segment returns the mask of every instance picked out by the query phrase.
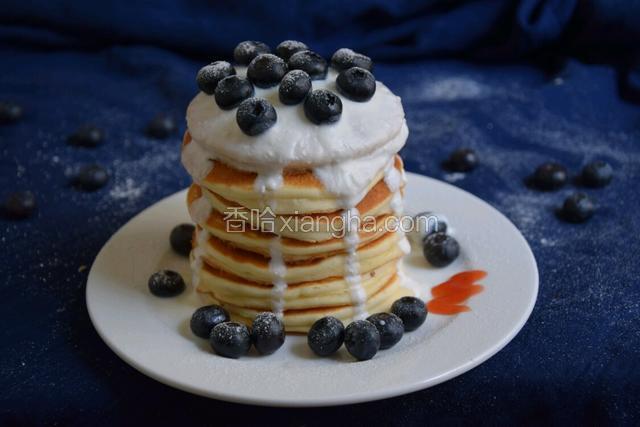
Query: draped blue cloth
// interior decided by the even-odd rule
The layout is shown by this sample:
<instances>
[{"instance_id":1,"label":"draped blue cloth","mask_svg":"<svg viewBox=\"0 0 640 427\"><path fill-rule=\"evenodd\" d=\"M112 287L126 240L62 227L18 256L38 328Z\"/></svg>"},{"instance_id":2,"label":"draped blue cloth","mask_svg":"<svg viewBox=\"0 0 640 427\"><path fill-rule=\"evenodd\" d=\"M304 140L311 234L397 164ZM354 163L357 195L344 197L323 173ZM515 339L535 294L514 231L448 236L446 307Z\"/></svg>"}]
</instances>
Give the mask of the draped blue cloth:
<instances>
[{"instance_id":1,"label":"draped blue cloth","mask_svg":"<svg viewBox=\"0 0 640 427\"><path fill-rule=\"evenodd\" d=\"M0 323L0 423L108 424L119 423L173 424L177 423L335 425L423 425L427 423L637 424L640 411L640 296L639 181L640 175L640 69L636 57L640 37L640 1L399 1L231 2L110 1L99 5L93 2L4 0L0 6L0 99L20 103L26 112L22 122L0 128L0 197L18 188L34 191L39 207L35 217L19 222L0 219ZM245 407L201 398L161 385L129 367L107 348L91 326L83 299L88 268L105 241L132 216L156 201L185 187L190 180L179 165L180 131L167 141L146 138L142 129L157 112L169 113L180 119L196 91L194 76L200 65L217 58L228 58L237 41L256 38L274 46L287 38L300 39L327 57L338 47L350 47L374 57L376 77L403 98L411 135L402 153L408 170L446 180L485 199L515 222L530 243L538 261L541 278L540 296L530 320L514 341L490 360L466 374L434 388L389 400L340 408L291 410ZM539 163L551 160L563 163L574 177L585 163L597 159L609 161L616 174L610 187L593 191L570 185L557 192L541 193L527 189L523 181ZM587 224L576 225L559 222L553 211L573 191L586 191L597 203L597 213ZM95 193L79 193L68 184L78 166L96 161L111 171L110 184ZM449 174L439 166L451 150L464 146L473 147L481 158L478 169L466 175ZM94 150L68 146L66 137L83 123L93 123L106 131L105 143Z\"/></svg>"}]
</instances>

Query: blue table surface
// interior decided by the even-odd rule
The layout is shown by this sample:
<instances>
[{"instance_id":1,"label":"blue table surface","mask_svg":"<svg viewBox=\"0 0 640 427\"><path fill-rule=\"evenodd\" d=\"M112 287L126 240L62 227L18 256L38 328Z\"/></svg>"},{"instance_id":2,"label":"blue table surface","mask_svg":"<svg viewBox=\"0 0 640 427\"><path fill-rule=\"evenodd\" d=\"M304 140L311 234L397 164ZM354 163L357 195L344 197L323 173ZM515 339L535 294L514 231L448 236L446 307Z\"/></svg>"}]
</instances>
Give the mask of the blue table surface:
<instances>
[{"instance_id":1,"label":"blue table surface","mask_svg":"<svg viewBox=\"0 0 640 427\"><path fill-rule=\"evenodd\" d=\"M31 189L37 196L39 208L34 218L17 222L0 219L1 301L0 422L53 422L78 425L143 422L272 423L310 425L379 423L401 425L472 420L483 423L524 422L634 423L640 414L640 249L638 208L640 199L640 108L620 100L612 68L571 62L553 79L526 65L481 65L445 60L425 62L376 65L376 76L402 97L411 133L402 154L408 170L449 181L489 202L517 224L534 251L540 269L540 294L531 318L517 337L503 351L472 371L431 389L379 402L327 409L284 409L249 407L209 400L167 387L135 371L108 349L91 326L83 295L88 271L99 249L120 226L150 204L187 186L190 180L178 162L181 130L168 140L152 140L143 135L144 125L158 112L170 112L180 119L196 90L193 77L201 64L159 49L130 46L91 52L3 51L4 65L0 78L0 98L17 101L27 110L23 121L0 129L0 192L2 197L15 189ZM611 162L616 174L610 187L590 191L570 185L557 192L541 193L527 189L522 181L540 163L553 159L566 165L574 176L586 162L599 158ZM553 213L565 196L577 190L585 191L597 201L597 214L582 226L560 222ZM108 167L112 175L108 186L94 193L77 192L68 183L78 166L93 161ZM468 175L449 174L439 166L451 150L462 146L473 147L481 158L481 165ZM81 124L91 122L107 131L106 143L95 149L73 148L65 138Z\"/></svg>"}]
</instances>

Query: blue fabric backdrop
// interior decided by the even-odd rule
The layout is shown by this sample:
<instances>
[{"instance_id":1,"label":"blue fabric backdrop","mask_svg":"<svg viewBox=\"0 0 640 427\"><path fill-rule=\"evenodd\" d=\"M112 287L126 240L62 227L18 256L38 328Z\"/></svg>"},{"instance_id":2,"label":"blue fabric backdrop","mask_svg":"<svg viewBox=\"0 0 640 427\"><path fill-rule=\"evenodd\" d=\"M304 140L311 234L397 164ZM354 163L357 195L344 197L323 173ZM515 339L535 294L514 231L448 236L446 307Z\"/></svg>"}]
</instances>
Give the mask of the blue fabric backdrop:
<instances>
[{"instance_id":1,"label":"blue fabric backdrop","mask_svg":"<svg viewBox=\"0 0 640 427\"><path fill-rule=\"evenodd\" d=\"M637 423L640 410L640 273L639 204L640 152L640 109L634 104L640 84L632 53L639 45L640 14L639 1L604 1L344 2L146 2L108 2L2 1L0 20L0 100L14 100L26 108L23 121L0 129L0 197L15 189L32 189L40 206L34 218L16 223L0 218L0 344L0 422L83 424L137 423L215 423L325 425L460 423ZM140 210L187 185L189 179L178 165L180 133L165 141L148 139L141 130L157 112L168 112L180 119L196 90L193 76L205 61L229 56L234 44L250 37L275 45L284 38L299 38L325 55L346 45L374 56L377 77L403 98L411 133L403 155L409 170L447 180L485 199L508 216L523 232L538 259L541 277L540 299L523 331L503 351L473 371L437 387L381 402L320 410L288 410L246 407L199 398L161 385L130 368L103 344L90 324L83 298L87 269L108 237ZM615 169L614 183L602 190L587 190L599 207L589 223L575 226L558 221L553 212L574 185L552 194L528 191L522 181L539 162L559 160L574 174L593 159L606 159ZM68 182L79 165L90 162L104 164L113 175L107 187L95 193L78 193ZM453 148L474 147L481 159L480 168L467 175L447 174L439 164ZM106 131L105 143L93 151L67 146L66 137L83 123L94 123Z\"/></svg>"}]
</instances>

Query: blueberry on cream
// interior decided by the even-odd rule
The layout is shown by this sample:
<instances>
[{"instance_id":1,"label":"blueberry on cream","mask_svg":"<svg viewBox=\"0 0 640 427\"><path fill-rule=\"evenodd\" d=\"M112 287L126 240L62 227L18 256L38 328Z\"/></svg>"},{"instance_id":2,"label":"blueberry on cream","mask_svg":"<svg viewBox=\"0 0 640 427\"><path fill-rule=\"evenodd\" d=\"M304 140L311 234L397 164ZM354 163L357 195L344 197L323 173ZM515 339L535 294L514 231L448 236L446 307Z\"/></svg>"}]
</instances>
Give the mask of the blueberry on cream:
<instances>
[{"instance_id":1,"label":"blueberry on cream","mask_svg":"<svg viewBox=\"0 0 640 427\"><path fill-rule=\"evenodd\" d=\"M216 103L221 109L227 110L235 108L244 100L254 95L254 88L252 84L248 79L233 75L224 78L219 82L215 90L214 95Z\"/></svg>"},{"instance_id":2,"label":"blueberry on cream","mask_svg":"<svg viewBox=\"0 0 640 427\"><path fill-rule=\"evenodd\" d=\"M254 58L260 54L269 53L271 52L270 47L264 43L257 41L243 41L236 46L233 53L234 59L235 62L240 65L248 65Z\"/></svg>"},{"instance_id":3,"label":"blueberry on cream","mask_svg":"<svg viewBox=\"0 0 640 427\"><path fill-rule=\"evenodd\" d=\"M359 67L371 71L373 68L373 64L371 59L363 54L357 53L350 49L346 48L341 48L334 53L331 59L331 66L340 71L348 69L352 67Z\"/></svg>"},{"instance_id":4,"label":"blueberry on cream","mask_svg":"<svg viewBox=\"0 0 640 427\"><path fill-rule=\"evenodd\" d=\"M304 110L306 115L309 120L316 124L328 124L336 122L340 119L342 112L342 103L339 97L329 90L319 89L311 92L306 98L304 104Z\"/></svg>"},{"instance_id":5,"label":"blueberry on cream","mask_svg":"<svg viewBox=\"0 0 640 427\"><path fill-rule=\"evenodd\" d=\"M299 51L291 56L288 61L288 65L289 69L299 69L305 71L310 76L312 80L318 80L326 78L328 66L326 60L318 54L309 50L304 51Z\"/></svg>"},{"instance_id":6,"label":"blueberry on cream","mask_svg":"<svg viewBox=\"0 0 640 427\"><path fill-rule=\"evenodd\" d=\"M226 77L236 74L236 71L232 65L225 61L216 61L201 68L198 72L196 78L197 84L200 90L209 95L213 95L217 86L219 81Z\"/></svg>"},{"instance_id":7,"label":"blueberry on cream","mask_svg":"<svg viewBox=\"0 0 640 427\"><path fill-rule=\"evenodd\" d=\"M252 60L247 69L247 77L254 85L260 88L267 88L277 85L282 79L288 70L286 62L281 58L272 54L260 54Z\"/></svg>"},{"instance_id":8,"label":"blueberry on cream","mask_svg":"<svg viewBox=\"0 0 640 427\"><path fill-rule=\"evenodd\" d=\"M291 56L296 53L300 51L307 50L309 49L307 45L299 41L291 40L287 40L280 43L276 48L276 54L284 60L288 61Z\"/></svg>"}]
</instances>

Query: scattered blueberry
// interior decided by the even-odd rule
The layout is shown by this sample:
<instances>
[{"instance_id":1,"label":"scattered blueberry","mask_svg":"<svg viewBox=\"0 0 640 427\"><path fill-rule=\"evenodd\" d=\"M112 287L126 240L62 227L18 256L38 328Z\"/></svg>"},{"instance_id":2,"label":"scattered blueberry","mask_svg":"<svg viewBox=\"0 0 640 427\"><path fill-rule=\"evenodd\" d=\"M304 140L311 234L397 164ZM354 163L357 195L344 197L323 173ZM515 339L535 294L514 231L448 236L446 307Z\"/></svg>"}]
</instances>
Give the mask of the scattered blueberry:
<instances>
[{"instance_id":1,"label":"scattered blueberry","mask_svg":"<svg viewBox=\"0 0 640 427\"><path fill-rule=\"evenodd\" d=\"M238 358L247 354L251 346L251 337L248 329L245 325L234 322L225 322L217 325L212 329L209 339L211 347L218 355L229 358Z\"/></svg>"},{"instance_id":2,"label":"scattered blueberry","mask_svg":"<svg viewBox=\"0 0 640 427\"><path fill-rule=\"evenodd\" d=\"M560 212L563 219L570 222L577 223L585 222L587 220L592 216L595 210L594 204L586 194L582 193L576 193L566 198Z\"/></svg>"},{"instance_id":3,"label":"scattered blueberry","mask_svg":"<svg viewBox=\"0 0 640 427\"><path fill-rule=\"evenodd\" d=\"M316 321L309 330L307 337L308 345L315 354L322 357L334 354L342 345L344 341L345 330L342 322L335 317L327 316Z\"/></svg>"},{"instance_id":4,"label":"scattered blueberry","mask_svg":"<svg viewBox=\"0 0 640 427\"><path fill-rule=\"evenodd\" d=\"M0 125L8 124L16 122L21 119L23 114L23 110L21 106L17 104L10 102L0 102Z\"/></svg>"},{"instance_id":5,"label":"scattered blueberry","mask_svg":"<svg viewBox=\"0 0 640 427\"><path fill-rule=\"evenodd\" d=\"M151 120L147 126L146 131L147 135L151 137L159 139L163 139L167 138L177 131L177 125L175 119L170 115L162 113L157 115Z\"/></svg>"},{"instance_id":6,"label":"scattered blueberry","mask_svg":"<svg viewBox=\"0 0 640 427\"><path fill-rule=\"evenodd\" d=\"M587 165L583 168L581 176L581 181L583 185L594 188L603 187L607 185L611 182L613 175L612 167L604 161L598 160Z\"/></svg>"},{"instance_id":7,"label":"scattered blueberry","mask_svg":"<svg viewBox=\"0 0 640 427\"><path fill-rule=\"evenodd\" d=\"M565 167L557 163L552 162L548 162L539 166L535 171L533 177L533 183L536 188L547 191L559 189L561 187L567 182L568 173Z\"/></svg>"},{"instance_id":8,"label":"scattered blueberry","mask_svg":"<svg viewBox=\"0 0 640 427\"><path fill-rule=\"evenodd\" d=\"M288 105L292 105L297 104L303 101L311 89L312 87L311 79L307 73L301 70L292 70L285 75L280 84L279 89L279 98L282 103Z\"/></svg>"},{"instance_id":9,"label":"scattered blueberry","mask_svg":"<svg viewBox=\"0 0 640 427\"><path fill-rule=\"evenodd\" d=\"M375 78L368 70L358 67L353 67L341 72L338 76L336 81L339 91L345 96L353 101L362 102L368 101L374 95L376 88L376 82Z\"/></svg>"},{"instance_id":10,"label":"scattered blueberry","mask_svg":"<svg viewBox=\"0 0 640 427\"><path fill-rule=\"evenodd\" d=\"M336 122L340 119L342 112L342 103L339 97L332 92L322 89L312 91L305 99L304 104L304 109L306 117L315 124L327 124Z\"/></svg>"},{"instance_id":11,"label":"scattered blueberry","mask_svg":"<svg viewBox=\"0 0 640 427\"><path fill-rule=\"evenodd\" d=\"M384 350L392 347L400 341L404 332L404 325L401 319L397 315L390 313L378 313L368 317L367 321L373 324L378 330L380 337L380 349Z\"/></svg>"},{"instance_id":12,"label":"scattered blueberry","mask_svg":"<svg viewBox=\"0 0 640 427\"><path fill-rule=\"evenodd\" d=\"M288 61L291 56L297 52L305 50L308 50L308 46L300 41L290 40L286 40L279 44L276 48L276 54L284 60Z\"/></svg>"},{"instance_id":13,"label":"scattered blueberry","mask_svg":"<svg viewBox=\"0 0 640 427\"><path fill-rule=\"evenodd\" d=\"M458 257L460 250L459 245L455 238L442 232L438 232L427 235L424 239L423 253L428 262L435 267L444 267L450 264Z\"/></svg>"},{"instance_id":14,"label":"scattered blueberry","mask_svg":"<svg viewBox=\"0 0 640 427\"><path fill-rule=\"evenodd\" d=\"M420 327L425 321L427 316L427 312L424 301L415 297L406 296L399 299L392 304L391 312L397 316L402 320L404 327L404 331L407 332L412 331Z\"/></svg>"},{"instance_id":15,"label":"scattered blueberry","mask_svg":"<svg viewBox=\"0 0 640 427\"><path fill-rule=\"evenodd\" d=\"M84 125L78 129L71 135L69 136L68 141L71 145L83 147L92 148L98 146L103 140L104 136L103 131L99 128L93 125Z\"/></svg>"},{"instance_id":16,"label":"scattered blueberry","mask_svg":"<svg viewBox=\"0 0 640 427\"><path fill-rule=\"evenodd\" d=\"M219 324L230 321L230 317L227 311L222 307L218 305L209 305L198 308L193 314L190 321L190 327L192 332L198 337L208 339L210 336L213 328Z\"/></svg>"},{"instance_id":17,"label":"scattered blueberry","mask_svg":"<svg viewBox=\"0 0 640 427\"><path fill-rule=\"evenodd\" d=\"M277 85L288 71L287 63L281 58L272 54L260 54L251 61L247 69L247 78L256 86L262 88L267 88Z\"/></svg>"},{"instance_id":18,"label":"scattered blueberry","mask_svg":"<svg viewBox=\"0 0 640 427\"><path fill-rule=\"evenodd\" d=\"M380 335L376 326L365 320L357 320L348 325L345 331L344 343L347 350L353 357L360 361L368 360L374 357L380 347L381 343Z\"/></svg>"},{"instance_id":19,"label":"scattered blueberry","mask_svg":"<svg viewBox=\"0 0 640 427\"><path fill-rule=\"evenodd\" d=\"M271 51L268 45L258 41L243 41L236 46L233 53L234 59L235 62L241 65L248 65L254 58L260 54L266 53L270 53Z\"/></svg>"},{"instance_id":20,"label":"scattered blueberry","mask_svg":"<svg viewBox=\"0 0 640 427\"><path fill-rule=\"evenodd\" d=\"M472 170L477 166L478 162L478 158L476 154L473 150L466 148L462 148L456 150L451 153L446 163L446 167L450 170L456 172L468 172Z\"/></svg>"},{"instance_id":21,"label":"scattered blueberry","mask_svg":"<svg viewBox=\"0 0 640 427\"><path fill-rule=\"evenodd\" d=\"M357 53L350 49L346 48L341 48L334 53L331 59L331 65L338 70L341 71L354 67L359 67L371 71L373 67L373 64L370 58L364 55Z\"/></svg>"},{"instance_id":22,"label":"scattered blueberry","mask_svg":"<svg viewBox=\"0 0 640 427\"><path fill-rule=\"evenodd\" d=\"M271 354L278 350L283 344L285 340L285 328L283 322L274 314L269 312L265 312L257 315L252 323L251 334L252 341L255 347L260 354L265 355Z\"/></svg>"},{"instance_id":23,"label":"scattered blueberry","mask_svg":"<svg viewBox=\"0 0 640 427\"><path fill-rule=\"evenodd\" d=\"M232 65L225 61L216 61L201 68L198 72L196 78L197 84L200 90L209 95L213 95L220 80L231 75L235 75L236 71Z\"/></svg>"},{"instance_id":24,"label":"scattered blueberry","mask_svg":"<svg viewBox=\"0 0 640 427\"><path fill-rule=\"evenodd\" d=\"M254 88L251 82L247 79L233 75L224 78L219 81L214 93L216 102L219 107L226 110L232 109L239 105L244 100L254 95Z\"/></svg>"},{"instance_id":25,"label":"scattered blueberry","mask_svg":"<svg viewBox=\"0 0 640 427\"><path fill-rule=\"evenodd\" d=\"M263 133L275 124L277 120L277 115L275 109L266 99L260 98L249 98L242 102L238 108L236 114L236 120L241 130L246 134L250 136L254 136Z\"/></svg>"},{"instance_id":26,"label":"scattered blueberry","mask_svg":"<svg viewBox=\"0 0 640 427\"><path fill-rule=\"evenodd\" d=\"M99 165L89 165L81 168L72 183L79 189L85 191L95 191L103 187L109 181L109 175L106 169Z\"/></svg>"},{"instance_id":27,"label":"scattered blueberry","mask_svg":"<svg viewBox=\"0 0 640 427\"><path fill-rule=\"evenodd\" d=\"M174 271L168 270L160 270L150 276L148 283L149 290L154 295L160 297L173 297L178 295L183 292L185 288L185 284L180 274Z\"/></svg>"},{"instance_id":28,"label":"scattered blueberry","mask_svg":"<svg viewBox=\"0 0 640 427\"><path fill-rule=\"evenodd\" d=\"M289 69L299 69L305 71L310 76L312 80L317 80L324 79L326 76L328 67L325 59L315 52L308 50L295 52L288 60L288 65Z\"/></svg>"},{"instance_id":29,"label":"scattered blueberry","mask_svg":"<svg viewBox=\"0 0 640 427\"><path fill-rule=\"evenodd\" d=\"M185 224L180 224L174 227L170 235L170 242L171 246L175 252L181 255L185 256L189 256L190 252L192 248L192 239L195 228L193 224L183 223Z\"/></svg>"},{"instance_id":30,"label":"scattered blueberry","mask_svg":"<svg viewBox=\"0 0 640 427\"><path fill-rule=\"evenodd\" d=\"M3 212L5 216L11 219L24 219L30 217L36 209L36 202L34 194L29 191L20 191L9 194L5 200L3 206Z\"/></svg>"}]
</instances>

